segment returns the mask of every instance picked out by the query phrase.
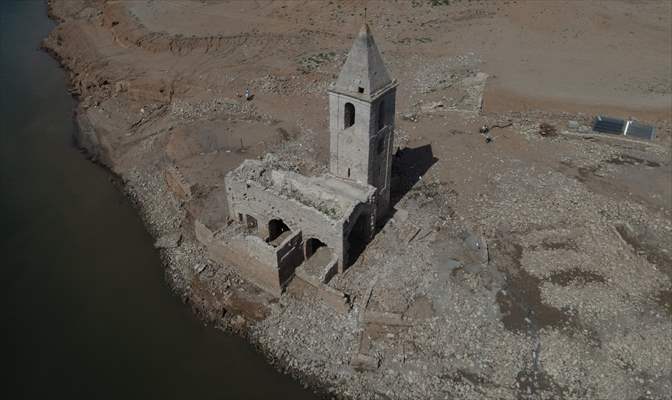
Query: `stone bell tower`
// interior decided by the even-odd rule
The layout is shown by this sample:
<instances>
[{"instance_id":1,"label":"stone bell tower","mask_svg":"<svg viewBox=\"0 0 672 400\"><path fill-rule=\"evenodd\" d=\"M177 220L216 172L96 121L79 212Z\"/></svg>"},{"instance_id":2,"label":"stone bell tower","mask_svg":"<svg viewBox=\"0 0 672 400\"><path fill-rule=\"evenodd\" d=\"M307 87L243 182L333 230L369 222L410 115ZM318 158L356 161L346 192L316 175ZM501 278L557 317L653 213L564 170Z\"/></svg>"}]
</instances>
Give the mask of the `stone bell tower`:
<instances>
[{"instance_id":1,"label":"stone bell tower","mask_svg":"<svg viewBox=\"0 0 672 400\"><path fill-rule=\"evenodd\" d=\"M367 24L360 29L337 80L328 90L330 115L330 171L333 175L377 187L376 220L385 215L389 209L391 169L395 116L396 80L391 79Z\"/></svg>"}]
</instances>

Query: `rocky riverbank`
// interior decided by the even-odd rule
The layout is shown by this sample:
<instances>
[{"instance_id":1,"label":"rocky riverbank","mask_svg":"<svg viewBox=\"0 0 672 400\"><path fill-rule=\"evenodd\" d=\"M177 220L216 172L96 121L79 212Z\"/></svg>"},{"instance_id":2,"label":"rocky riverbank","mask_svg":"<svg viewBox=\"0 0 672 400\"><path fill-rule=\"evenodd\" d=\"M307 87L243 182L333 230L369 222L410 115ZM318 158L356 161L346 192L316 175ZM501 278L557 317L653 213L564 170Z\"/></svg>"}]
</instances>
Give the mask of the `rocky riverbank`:
<instances>
[{"instance_id":1,"label":"rocky riverbank","mask_svg":"<svg viewBox=\"0 0 672 400\"><path fill-rule=\"evenodd\" d=\"M274 152L283 167L309 174L323 171L327 158L325 89L339 67L351 38L336 31L335 21L352 17L344 5L293 7L278 2L257 9L251 2L236 3L49 1L50 16L60 23L43 45L64 67L79 105L74 115L79 126L77 141L90 157L109 168L137 207L159 248L170 287L208 323L242 335L267 356L271 363L327 396L369 399L401 398L526 399L636 398L663 399L670 390L672 348L666 339L672 331L670 255L672 251L670 117L653 106L640 113L659 129L655 142L645 143L579 135L571 126L587 128L591 115L553 110L557 103L525 98L540 109L488 112L486 106L499 98L486 85L502 88L479 54L455 48L453 54L441 53L443 37L469 33L475 20L479 26L504 26L504 36L518 32L507 15L515 14L525 29L542 16L533 5L443 5L415 2L371 16L385 57L400 84L393 200L397 211L351 269L328 284L349 296L348 310L335 310L295 279L278 300L240 279L235 266L212 263L193 230L197 221L220 236L230 229L223 192L223 175L244 160ZM651 101L671 95L668 81L652 72L648 79L623 90L642 95L641 90L656 89ZM215 31L199 18L214 14L229 21ZM477 130L483 125L496 126L487 143ZM440 10L450 25L425 17ZM241 95L246 87L252 87L256 99L247 102ZM405 31L421 25L417 37L401 38ZM194 11L194 19L174 17ZM600 109L617 113L621 105Z\"/></svg>"},{"instance_id":2,"label":"rocky riverbank","mask_svg":"<svg viewBox=\"0 0 672 400\"><path fill-rule=\"evenodd\" d=\"M60 46L61 38L57 36L46 39L42 47L58 61L69 76L70 93L80 100L73 114L78 128L73 139L86 157L110 170L115 184L125 193L140 215L148 231L157 241L157 248L164 264L166 281L174 292L207 324L211 324L225 331L244 337L280 371L289 374L317 393L326 395L327 391L318 377L294 367L289 359L281 356L278 351L268 347L251 334L248 324L266 315L268 298L256 288L248 284L229 269L214 265L207 257L206 251L193 235L193 227L186 224L187 213L184 206L170 190L165 180L163 172L155 166L142 166L128 170L117 165L111 154L115 151L109 144L101 141L101 137L86 113L93 103L99 103L91 97L82 96L82 91L91 96L91 85L85 83L85 79L96 79L81 76L88 69L55 49ZM251 293L250 298L233 296L228 299L215 298L208 290L205 280L220 282L226 288L234 287ZM164 247L160 245L161 239L177 232L180 238L179 244ZM64 18L53 12L54 2L49 2L49 17L58 22L64 22Z\"/></svg>"}]
</instances>

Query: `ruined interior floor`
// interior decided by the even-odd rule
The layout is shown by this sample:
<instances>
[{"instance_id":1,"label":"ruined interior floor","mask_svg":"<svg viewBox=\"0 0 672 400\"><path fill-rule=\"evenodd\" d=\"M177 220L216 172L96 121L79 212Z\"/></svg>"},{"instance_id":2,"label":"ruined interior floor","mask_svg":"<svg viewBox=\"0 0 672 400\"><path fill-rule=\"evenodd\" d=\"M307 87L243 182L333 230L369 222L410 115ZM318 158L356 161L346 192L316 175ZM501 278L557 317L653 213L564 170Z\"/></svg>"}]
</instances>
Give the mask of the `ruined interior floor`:
<instances>
[{"instance_id":1,"label":"ruined interior floor","mask_svg":"<svg viewBox=\"0 0 672 400\"><path fill-rule=\"evenodd\" d=\"M273 152L285 168L313 176L325 172L328 153L326 88L339 68L361 18L362 2L105 2L93 0L50 1L52 15L62 20L45 44L69 68L74 92L82 100L79 111L90 123L98 159L122 177L156 237L179 231L185 237L180 246L162 250L170 281L182 295L215 323L243 332L286 369L335 394L353 398L568 399L665 399L672 391L672 202L670 6L661 2L571 2L431 2L368 2L368 18L384 57L399 86L396 128L398 154L393 165L393 200L396 210L355 264L328 284L349 295L353 310L343 314L316 300L310 288L293 281L278 301L240 280L233 267L213 264L193 237L193 220L202 220L215 230L227 226L224 175L244 160ZM568 132L569 119L587 127L594 112L641 119L657 126L657 138L649 144ZM168 189L163 176L167 165L179 168L192 193L183 201ZM510 123L510 127L492 129L493 140L486 144L480 126ZM539 123L556 126L557 135L540 136ZM240 97L247 86L255 96L251 102ZM630 54L622 64L609 62L623 53Z\"/></svg>"}]
</instances>

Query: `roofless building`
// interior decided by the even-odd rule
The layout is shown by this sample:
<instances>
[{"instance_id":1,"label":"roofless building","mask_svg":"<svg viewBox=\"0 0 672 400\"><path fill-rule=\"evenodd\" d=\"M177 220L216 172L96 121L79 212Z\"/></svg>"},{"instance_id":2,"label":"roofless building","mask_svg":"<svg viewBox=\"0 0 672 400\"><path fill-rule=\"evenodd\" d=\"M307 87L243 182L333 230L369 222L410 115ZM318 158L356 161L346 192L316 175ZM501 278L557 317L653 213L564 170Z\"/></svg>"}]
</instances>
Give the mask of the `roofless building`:
<instances>
[{"instance_id":1,"label":"roofless building","mask_svg":"<svg viewBox=\"0 0 672 400\"><path fill-rule=\"evenodd\" d=\"M310 177L278 169L274 157L270 154L263 160L246 160L236 169L227 174L225 182L230 217L236 222L237 233L218 239L213 237L210 247L213 256L237 265L241 274L256 285L275 295L280 295L286 282L298 267L305 277L325 284L334 274L342 272L356 260L374 234L376 223L389 212L392 152L394 132L396 81L391 79L368 26L364 25L355 40L337 80L328 90L330 117L330 162L328 174Z\"/></svg>"}]
</instances>

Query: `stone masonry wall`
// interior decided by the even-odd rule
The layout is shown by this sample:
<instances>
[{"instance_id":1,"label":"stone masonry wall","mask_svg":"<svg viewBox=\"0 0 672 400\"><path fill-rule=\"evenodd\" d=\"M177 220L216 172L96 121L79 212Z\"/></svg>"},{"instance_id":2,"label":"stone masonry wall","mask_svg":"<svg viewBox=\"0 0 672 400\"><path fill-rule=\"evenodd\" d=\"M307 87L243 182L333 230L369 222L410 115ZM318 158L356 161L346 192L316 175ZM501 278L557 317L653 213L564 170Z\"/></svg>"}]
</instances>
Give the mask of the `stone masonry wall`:
<instances>
[{"instance_id":1,"label":"stone masonry wall","mask_svg":"<svg viewBox=\"0 0 672 400\"><path fill-rule=\"evenodd\" d=\"M214 240L208 247L209 257L215 261L228 265L245 266L245 268L237 268L239 274L245 279L259 287L267 292L279 297L282 292L282 290L276 269L271 269L268 264L253 256L245 240L241 238L234 239L236 240L224 241Z\"/></svg>"},{"instance_id":2,"label":"stone masonry wall","mask_svg":"<svg viewBox=\"0 0 672 400\"><path fill-rule=\"evenodd\" d=\"M334 175L348 179L352 179L364 184L368 184L369 167L368 163L370 147L369 143L370 103L336 93L330 91L329 95L330 117L330 172ZM348 128L344 128L344 111L346 102L353 104L355 109L355 124Z\"/></svg>"},{"instance_id":3,"label":"stone masonry wall","mask_svg":"<svg viewBox=\"0 0 672 400\"><path fill-rule=\"evenodd\" d=\"M303 239L316 238L323 242L329 247L342 259L343 255L342 237L343 233L342 221L333 220L315 209L302 204L295 200L281 197L270 190L266 190L253 181L243 182L227 177L226 181L227 195L231 214L235 219L238 213L251 215L257 219L259 224L267 224L270 219L280 218L293 231L302 231Z\"/></svg>"}]
</instances>

